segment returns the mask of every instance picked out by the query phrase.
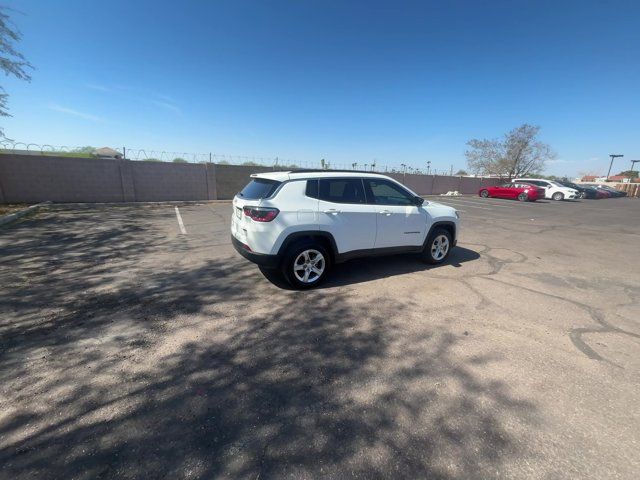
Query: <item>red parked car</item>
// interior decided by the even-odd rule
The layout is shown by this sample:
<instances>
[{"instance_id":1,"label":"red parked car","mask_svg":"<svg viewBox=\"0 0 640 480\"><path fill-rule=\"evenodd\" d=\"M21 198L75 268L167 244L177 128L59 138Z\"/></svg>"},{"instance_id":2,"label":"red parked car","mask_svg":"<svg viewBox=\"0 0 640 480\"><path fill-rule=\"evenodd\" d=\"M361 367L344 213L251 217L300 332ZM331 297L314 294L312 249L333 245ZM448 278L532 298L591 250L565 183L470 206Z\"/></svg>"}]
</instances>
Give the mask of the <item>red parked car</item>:
<instances>
[{"instance_id":1,"label":"red parked car","mask_svg":"<svg viewBox=\"0 0 640 480\"><path fill-rule=\"evenodd\" d=\"M494 186L484 187L479 190L479 196L485 198L489 197L517 199L521 201L534 201L545 198L545 191L544 189L531 184L519 183L505 183L505 184Z\"/></svg>"}]
</instances>

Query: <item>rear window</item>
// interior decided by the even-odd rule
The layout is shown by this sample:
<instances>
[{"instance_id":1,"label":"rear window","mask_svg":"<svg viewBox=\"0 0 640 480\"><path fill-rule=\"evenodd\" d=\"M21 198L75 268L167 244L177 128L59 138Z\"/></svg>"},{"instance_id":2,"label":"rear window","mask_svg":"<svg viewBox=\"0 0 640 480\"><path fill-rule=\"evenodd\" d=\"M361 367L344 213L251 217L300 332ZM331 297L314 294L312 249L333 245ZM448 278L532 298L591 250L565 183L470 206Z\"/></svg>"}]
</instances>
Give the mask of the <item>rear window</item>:
<instances>
[{"instance_id":1,"label":"rear window","mask_svg":"<svg viewBox=\"0 0 640 480\"><path fill-rule=\"evenodd\" d=\"M248 183L239 194L242 198L249 199L258 199L270 197L282 182L267 179L257 178Z\"/></svg>"}]
</instances>

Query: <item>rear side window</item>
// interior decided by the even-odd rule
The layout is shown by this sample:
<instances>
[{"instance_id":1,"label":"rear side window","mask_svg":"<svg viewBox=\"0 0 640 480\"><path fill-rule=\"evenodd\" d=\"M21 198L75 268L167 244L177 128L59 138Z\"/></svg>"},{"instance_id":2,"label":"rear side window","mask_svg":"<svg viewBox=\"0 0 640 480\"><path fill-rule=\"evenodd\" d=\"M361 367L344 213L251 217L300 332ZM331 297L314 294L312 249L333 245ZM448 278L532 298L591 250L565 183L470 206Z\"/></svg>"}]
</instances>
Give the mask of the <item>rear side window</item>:
<instances>
[{"instance_id":1,"label":"rear side window","mask_svg":"<svg viewBox=\"0 0 640 480\"><path fill-rule=\"evenodd\" d=\"M270 197L276 190L281 183L277 181L259 178L257 178L250 181L239 194L242 198L253 200Z\"/></svg>"},{"instance_id":2,"label":"rear side window","mask_svg":"<svg viewBox=\"0 0 640 480\"><path fill-rule=\"evenodd\" d=\"M322 200L335 203L365 203L365 197L364 190L361 179L321 179L319 182L319 198Z\"/></svg>"},{"instance_id":3,"label":"rear side window","mask_svg":"<svg viewBox=\"0 0 640 480\"><path fill-rule=\"evenodd\" d=\"M318 180L308 180L306 186L306 188L305 195L312 198L319 198L318 189Z\"/></svg>"}]
</instances>

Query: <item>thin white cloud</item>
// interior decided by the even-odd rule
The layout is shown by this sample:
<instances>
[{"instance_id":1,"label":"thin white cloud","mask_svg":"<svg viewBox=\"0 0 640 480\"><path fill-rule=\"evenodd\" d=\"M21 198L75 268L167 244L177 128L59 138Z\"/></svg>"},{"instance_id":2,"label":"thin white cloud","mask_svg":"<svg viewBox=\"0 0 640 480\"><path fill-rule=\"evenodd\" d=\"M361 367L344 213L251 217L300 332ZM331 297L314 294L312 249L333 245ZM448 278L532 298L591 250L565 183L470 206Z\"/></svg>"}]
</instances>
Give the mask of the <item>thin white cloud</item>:
<instances>
[{"instance_id":1,"label":"thin white cloud","mask_svg":"<svg viewBox=\"0 0 640 480\"><path fill-rule=\"evenodd\" d=\"M86 88L102 92L110 92L113 90L112 89L103 85L96 84L90 83L88 83L84 85Z\"/></svg>"},{"instance_id":2,"label":"thin white cloud","mask_svg":"<svg viewBox=\"0 0 640 480\"><path fill-rule=\"evenodd\" d=\"M66 107L56 104L51 104L47 107L51 110L80 118L91 121L96 122L101 122L105 120L98 116L82 112Z\"/></svg>"},{"instance_id":3,"label":"thin white cloud","mask_svg":"<svg viewBox=\"0 0 640 480\"><path fill-rule=\"evenodd\" d=\"M548 161L549 164L566 164L577 163L574 161L572 161L564 159L553 159Z\"/></svg>"},{"instance_id":4,"label":"thin white cloud","mask_svg":"<svg viewBox=\"0 0 640 480\"><path fill-rule=\"evenodd\" d=\"M169 96L150 91L145 91L122 85L112 85L106 86L101 84L91 83L84 83L85 88L104 93L109 93L140 102L150 104L173 113L182 117L182 111L173 98Z\"/></svg>"},{"instance_id":5,"label":"thin white cloud","mask_svg":"<svg viewBox=\"0 0 640 480\"><path fill-rule=\"evenodd\" d=\"M154 95L159 99L164 101L168 103L174 104L176 103L174 99L171 97L166 95L155 93Z\"/></svg>"},{"instance_id":6,"label":"thin white cloud","mask_svg":"<svg viewBox=\"0 0 640 480\"><path fill-rule=\"evenodd\" d=\"M153 100L149 101L154 105L159 107L173 112L178 115L182 115L182 112L180 108L174 104L166 101Z\"/></svg>"}]
</instances>

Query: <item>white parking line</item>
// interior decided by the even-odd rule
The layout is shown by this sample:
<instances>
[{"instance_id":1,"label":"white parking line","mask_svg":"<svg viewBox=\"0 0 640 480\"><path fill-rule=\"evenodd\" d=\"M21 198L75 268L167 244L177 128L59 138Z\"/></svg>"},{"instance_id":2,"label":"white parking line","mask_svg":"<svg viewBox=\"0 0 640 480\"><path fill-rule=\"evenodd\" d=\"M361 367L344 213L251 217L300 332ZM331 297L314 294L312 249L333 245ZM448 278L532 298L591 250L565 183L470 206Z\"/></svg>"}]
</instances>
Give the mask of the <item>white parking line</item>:
<instances>
[{"instance_id":1,"label":"white parking line","mask_svg":"<svg viewBox=\"0 0 640 480\"><path fill-rule=\"evenodd\" d=\"M474 205L480 205L482 206L487 205L491 205L492 207L505 208L513 208L513 205L504 205L499 203L493 202L487 202L483 200L458 200L461 202L468 203Z\"/></svg>"},{"instance_id":2,"label":"white parking line","mask_svg":"<svg viewBox=\"0 0 640 480\"><path fill-rule=\"evenodd\" d=\"M466 204L462 205L451 202L444 203L446 202L437 202L448 206L456 208L460 206L462 206L466 208L474 208L488 210L492 210L492 208L486 207L481 207L473 205L470 206Z\"/></svg>"},{"instance_id":3,"label":"white parking line","mask_svg":"<svg viewBox=\"0 0 640 480\"><path fill-rule=\"evenodd\" d=\"M452 201L457 202L459 202L472 205L482 205L480 206L488 205L500 208L514 208L514 206L510 205L504 205L496 203L483 201L479 200L478 201L472 200L453 199Z\"/></svg>"},{"instance_id":4,"label":"white parking line","mask_svg":"<svg viewBox=\"0 0 640 480\"><path fill-rule=\"evenodd\" d=\"M185 234L187 233L182 219L181 215L177 206L175 206L175 210L177 219L181 234Z\"/></svg>"},{"instance_id":5,"label":"white parking line","mask_svg":"<svg viewBox=\"0 0 640 480\"><path fill-rule=\"evenodd\" d=\"M513 208L513 206L499 205L491 203L479 202L459 200L448 200L451 204L465 206L465 207L485 209L494 209L494 207L501 208Z\"/></svg>"}]
</instances>

